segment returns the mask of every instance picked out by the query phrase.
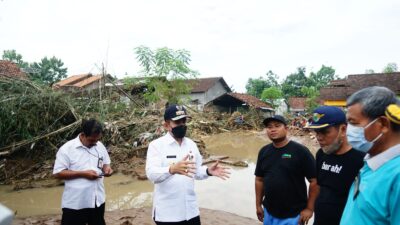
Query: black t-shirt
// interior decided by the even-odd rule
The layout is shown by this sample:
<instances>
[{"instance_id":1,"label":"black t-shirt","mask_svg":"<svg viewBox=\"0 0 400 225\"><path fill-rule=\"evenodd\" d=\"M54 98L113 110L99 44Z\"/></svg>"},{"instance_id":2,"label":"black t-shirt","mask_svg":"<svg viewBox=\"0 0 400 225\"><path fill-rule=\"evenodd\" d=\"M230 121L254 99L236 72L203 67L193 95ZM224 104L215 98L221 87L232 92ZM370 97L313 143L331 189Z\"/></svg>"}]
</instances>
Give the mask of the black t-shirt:
<instances>
[{"instance_id":1,"label":"black t-shirt","mask_svg":"<svg viewBox=\"0 0 400 225\"><path fill-rule=\"evenodd\" d=\"M315 204L315 225L328 225L333 224L338 225L344 209L347 199L349 190L354 180L363 164L363 159L365 154L359 151L352 149L344 154L340 155L333 154L327 155L320 149L317 153L316 157L317 167L317 181L320 188L320 192Z\"/></svg>"},{"instance_id":2,"label":"black t-shirt","mask_svg":"<svg viewBox=\"0 0 400 225\"><path fill-rule=\"evenodd\" d=\"M288 218L297 216L307 205L307 189L305 181L305 178L311 179L316 177L315 171L315 162L314 158L308 149L304 146L291 140L287 145L281 148L277 148L270 144L263 147L259 153L255 172L255 176L264 178L264 195L263 205L272 216L279 218Z\"/></svg>"}]
</instances>

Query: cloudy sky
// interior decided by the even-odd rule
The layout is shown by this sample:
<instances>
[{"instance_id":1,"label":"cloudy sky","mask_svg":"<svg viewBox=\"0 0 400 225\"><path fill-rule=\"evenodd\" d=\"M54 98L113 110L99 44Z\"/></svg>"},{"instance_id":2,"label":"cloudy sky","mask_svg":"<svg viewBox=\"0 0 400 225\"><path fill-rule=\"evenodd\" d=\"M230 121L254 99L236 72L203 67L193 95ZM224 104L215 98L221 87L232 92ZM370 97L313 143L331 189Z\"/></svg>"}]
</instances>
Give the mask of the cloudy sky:
<instances>
[{"instance_id":1,"label":"cloudy sky","mask_svg":"<svg viewBox=\"0 0 400 225\"><path fill-rule=\"evenodd\" d=\"M388 62L395 62L400 66L400 1L396 0L273 0L147 0L143 1L123 0L0 0L0 51L14 49L23 56L26 62L38 61L45 56L55 56L63 61L68 68L69 75L91 72L97 74L102 63L106 63L108 72L122 78L125 74L134 75L140 71L133 50L135 46L144 45L152 48L167 47L175 49L185 48L191 52L192 57L191 67L201 73L201 77L209 77L222 76L237 92L244 92L248 77L256 78L271 70L278 74L281 79L293 72L300 66L305 66L308 72L318 70L322 64L332 66L340 76L362 73L371 68L379 73Z\"/></svg>"}]
</instances>

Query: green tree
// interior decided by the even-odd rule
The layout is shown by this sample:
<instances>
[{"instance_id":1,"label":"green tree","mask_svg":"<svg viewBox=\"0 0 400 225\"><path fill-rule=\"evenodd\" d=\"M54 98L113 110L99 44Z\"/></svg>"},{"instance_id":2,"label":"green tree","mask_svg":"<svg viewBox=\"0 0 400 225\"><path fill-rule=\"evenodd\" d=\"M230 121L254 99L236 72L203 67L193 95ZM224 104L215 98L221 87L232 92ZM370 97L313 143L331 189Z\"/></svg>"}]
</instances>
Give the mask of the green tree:
<instances>
[{"instance_id":1,"label":"green tree","mask_svg":"<svg viewBox=\"0 0 400 225\"><path fill-rule=\"evenodd\" d=\"M365 72L367 74L372 74L376 72L372 69L366 69Z\"/></svg>"},{"instance_id":2,"label":"green tree","mask_svg":"<svg viewBox=\"0 0 400 225\"><path fill-rule=\"evenodd\" d=\"M308 85L308 80L306 76L306 71L304 67L299 67L296 73L293 73L286 77L286 78L282 84L282 88L283 96L286 102L288 102L289 97L304 97L304 93L302 91L301 93L301 88Z\"/></svg>"},{"instance_id":3,"label":"green tree","mask_svg":"<svg viewBox=\"0 0 400 225\"><path fill-rule=\"evenodd\" d=\"M67 68L64 68L64 63L59 59L53 56L52 58L48 58L46 57L42 58L40 62L39 63L35 62L30 65L29 72L30 75L32 80L42 83L47 84L51 84L67 77Z\"/></svg>"},{"instance_id":4,"label":"green tree","mask_svg":"<svg viewBox=\"0 0 400 225\"><path fill-rule=\"evenodd\" d=\"M260 77L255 79L251 78L249 78L247 83L246 86L246 90L247 94L249 94L258 98L261 98L261 96L264 90L270 87L279 87L278 78L278 76L270 70L266 73L265 77L260 76Z\"/></svg>"},{"instance_id":5,"label":"green tree","mask_svg":"<svg viewBox=\"0 0 400 225\"><path fill-rule=\"evenodd\" d=\"M191 86L187 81L187 79L196 77L198 73L189 67L190 59L190 52L184 49L175 50L164 47L165 48L159 48L154 51L145 46L140 46L133 49L135 50L136 58L142 67L143 69L142 74L147 78L146 81L148 89L144 96L148 100L154 102L164 99L172 103L177 103L181 102L181 97L190 94Z\"/></svg>"},{"instance_id":6,"label":"green tree","mask_svg":"<svg viewBox=\"0 0 400 225\"><path fill-rule=\"evenodd\" d=\"M249 78L245 88L246 88L247 95L248 94L254 96L258 98L261 98L261 95L264 89L268 88L267 82L264 77L261 77L257 78Z\"/></svg>"},{"instance_id":7,"label":"green tree","mask_svg":"<svg viewBox=\"0 0 400 225\"><path fill-rule=\"evenodd\" d=\"M313 86L307 87L306 88L305 86L301 88L301 91L306 98L307 96L306 103L306 108L307 112L311 113L314 109L318 107L318 105L319 105L317 101L319 96L319 92L317 88Z\"/></svg>"},{"instance_id":8,"label":"green tree","mask_svg":"<svg viewBox=\"0 0 400 225\"><path fill-rule=\"evenodd\" d=\"M337 77L335 74L335 69L329 66L330 67L323 65L322 66L317 73L311 72L308 79L310 79L309 80L308 84L315 87L318 91L321 87L324 87L328 85L330 81L331 81L338 78Z\"/></svg>"},{"instance_id":9,"label":"green tree","mask_svg":"<svg viewBox=\"0 0 400 225\"><path fill-rule=\"evenodd\" d=\"M3 60L7 60L16 63L19 67L20 68L26 68L28 67L28 63L23 61L23 59L22 55L17 53L16 50L4 50L3 53L2 58Z\"/></svg>"},{"instance_id":10,"label":"green tree","mask_svg":"<svg viewBox=\"0 0 400 225\"><path fill-rule=\"evenodd\" d=\"M266 75L267 79L267 85L270 87L278 87L280 86L278 81L278 77L277 74L274 73L270 70L269 70Z\"/></svg>"},{"instance_id":11,"label":"green tree","mask_svg":"<svg viewBox=\"0 0 400 225\"><path fill-rule=\"evenodd\" d=\"M382 72L385 73L389 73L398 72L398 67L396 63L392 62L393 63L388 63L385 68L384 68Z\"/></svg>"},{"instance_id":12,"label":"green tree","mask_svg":"<svg viewBox=\"0 0 400 225\"><path fill-rule=\"evenodd\" d=\"M267 88L262 92L261 99L264 101L266 101L270 103L274 108L278 106L278 100L282 98L283 96L283 94L280 88L276 86L274 86L272 87Z\"/></svg>"}]
</instances>

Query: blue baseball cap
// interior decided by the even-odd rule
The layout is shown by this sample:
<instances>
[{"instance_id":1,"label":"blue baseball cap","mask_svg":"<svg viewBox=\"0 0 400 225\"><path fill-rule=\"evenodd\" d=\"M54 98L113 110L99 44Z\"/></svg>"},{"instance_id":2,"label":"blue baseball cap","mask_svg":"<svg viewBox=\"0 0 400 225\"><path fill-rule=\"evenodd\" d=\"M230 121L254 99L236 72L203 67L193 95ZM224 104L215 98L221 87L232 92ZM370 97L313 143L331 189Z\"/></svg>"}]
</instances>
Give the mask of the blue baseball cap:
<instances>
[{"instance_id":1,"label":"blue baseball cap","mask_svg":"<svg viewBox=\"0 0 400 225\"><path fill-rule=\"evenodd\" d=\"M342 109L332 106L320 106L313 111L312 119L311 123L307 126L305 128L315 129L319 129L335 125L344 124L346 124L346 118L345 114Z\"/></svg>"},{"instance_id":2,"label":"blue baseball cap","mask_svg":"<svg viewBox=\"0 0 400 225\"><path fill-rule=\"evenodd\" d=\"M164 116L164 121L171 120L175 121L183 118L189 117L187 114L186 109L182 106L173 104L173 105L168 106L165 111Z\"/></svg>"}]
</instances>

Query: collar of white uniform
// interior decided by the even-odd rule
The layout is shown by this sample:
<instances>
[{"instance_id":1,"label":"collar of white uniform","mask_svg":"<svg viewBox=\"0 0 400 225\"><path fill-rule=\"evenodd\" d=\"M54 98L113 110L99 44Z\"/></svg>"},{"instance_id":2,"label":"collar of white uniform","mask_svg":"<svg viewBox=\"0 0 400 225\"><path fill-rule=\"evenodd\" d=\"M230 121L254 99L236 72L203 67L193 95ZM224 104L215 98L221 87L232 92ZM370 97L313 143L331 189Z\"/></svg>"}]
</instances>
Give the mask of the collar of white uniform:
<instances>
[{"instance_id":1,"label":"collar of white uniform","mask_svg":"<svg viewBox=\"0 0 400 225\"><path fill-rule=\"evenodd\" d=\"M400 155L400 144L393 146L390 148L372 157L368 153L365 157L366 162L370 168L374 171L375 171L378 169L387 162L396 157Z\"/></svg>"},{"instance_id":2,"label":"collar of white uniform","mask_svg":"<svg viewBox=\"0 0 400 225\"><path fill-rule=\"evenodd\" d=\"M89 148L83 145L80 139L80 133L74 140L74 148L76 149L80 148L89 149ZM92 148L96 146L96 145L92 147Z\"/></svg>"},{"instance_id":3,"label":"collar of white uniform","mask_svg":"<svg viewBox=\"0 0 400 225\"><path fill-rule=\"evenodd\" d=\"M177 143L177 142L171 134L170 132L166 132L168 133L165 135L167 143L170 144ZM185 140L185 136L182 140L182 144Z\"/></svg>"}]
</instances>

